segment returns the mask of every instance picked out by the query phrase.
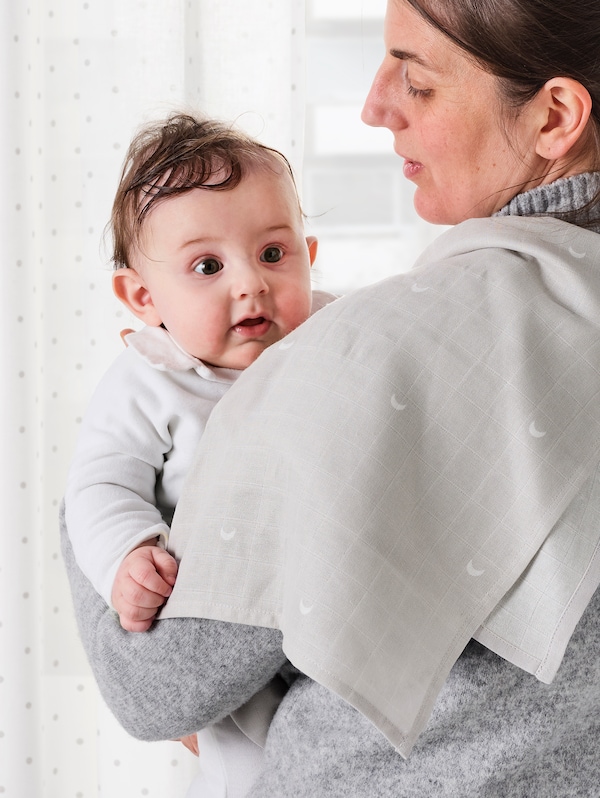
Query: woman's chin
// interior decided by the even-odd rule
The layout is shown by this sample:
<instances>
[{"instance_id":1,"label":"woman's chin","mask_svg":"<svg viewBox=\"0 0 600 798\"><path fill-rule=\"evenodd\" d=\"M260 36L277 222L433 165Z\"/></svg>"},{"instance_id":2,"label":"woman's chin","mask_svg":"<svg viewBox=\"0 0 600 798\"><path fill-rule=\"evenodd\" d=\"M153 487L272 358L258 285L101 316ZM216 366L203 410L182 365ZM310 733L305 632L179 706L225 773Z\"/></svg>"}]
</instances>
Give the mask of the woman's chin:
<instances>
[{"instance_id":1,"label":"woman's chin","mask_svg":"<svg viewBox=\"0 0 600 798\"><path fill-rule=\"evenodd\" d=\"M448 207L440 206L440 203L433 203L421 195L418 188L413 201L415 210L420 218L429 223L439 225L452 225L460 221L455 219L454 214L449 211Z\"/></svg>"},{"instance_id":2,"label":"woman's chin","mask_svg":"<svg viewBox=\"0 0 600 798\"><path fill-rule=\"evenodd\" d=\"M435 196L421 188L417 187L413 200L413 204L416 212L421 219L435 225L452 226L471 218L478 217L483 217L491 215L489 209L482 206L472 206L468 208L458 207L450 194L446 194L441 197Z\"/></svg>"}]
</instances>

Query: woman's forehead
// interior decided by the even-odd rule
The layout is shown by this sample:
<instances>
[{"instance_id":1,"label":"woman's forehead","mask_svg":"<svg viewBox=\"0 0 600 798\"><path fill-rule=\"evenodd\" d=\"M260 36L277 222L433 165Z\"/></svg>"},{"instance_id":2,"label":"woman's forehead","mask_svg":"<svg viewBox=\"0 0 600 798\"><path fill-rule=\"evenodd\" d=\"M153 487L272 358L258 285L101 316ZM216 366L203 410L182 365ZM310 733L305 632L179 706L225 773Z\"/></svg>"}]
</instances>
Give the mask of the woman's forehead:
<instances>
[{"instance_id":1,"label":"woman's forehead","mask_svg":"<svg viewBox=\"0 0 600 798\"><path fill-rule=\"evenodd\" d=\"M386 50L391 56L415 65L440 78L445 76L466 77L473 67L482 72L486 71L471 55L462 50L459 46L430 23L405 0L389 0L384 29L384 35Z\"/></svg>"}]
</instances>

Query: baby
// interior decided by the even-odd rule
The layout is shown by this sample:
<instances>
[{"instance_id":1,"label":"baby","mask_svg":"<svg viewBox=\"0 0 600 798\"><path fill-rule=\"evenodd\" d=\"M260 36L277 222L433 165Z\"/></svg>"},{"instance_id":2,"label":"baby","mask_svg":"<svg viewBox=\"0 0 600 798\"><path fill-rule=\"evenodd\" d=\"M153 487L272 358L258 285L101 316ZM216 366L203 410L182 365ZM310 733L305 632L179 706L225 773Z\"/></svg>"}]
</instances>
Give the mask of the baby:
<instances>
[{"instance_id":1,"label":"baby","mask_svg":"<svg viewBox=\"0 0 600 798\"><path fill-rule=\"evenodd\" d=\"M67 525L78 562L99 593L118 611L122 626L129 631L145 631L170 593L178 566L166 549L170 522L187 468L211 410L239 374L269 346L278 341L333 297L310 289L310 268L316 256L317 240L304 237L303 218L289 164L282 155L226 125L181 114L143 130L131 143L113 206L114 265L113 286L116 295L147 327L126 337L127 347L100 382L84 419L66 490Z\"/></svg>"},{"instance_id":2,"label":"baby","mask_svg":"<svg viewBox=\"0 0 600 798\"><path fill-rule=\"evenodd\" d=\"M221 123L180 113L142 130L131 142L112 209L111 227L114 241L113 292L147 326L124 337L128 345L100 381L85 415L67 483L65 499L67 525L77 561L98 592L117 610L123 628L134 633L146 631L173 588L178 564L166 550L172 517L185 475L212 408L246 367L334 296L311 291L310 270L316 255L317 239L304 236L303 217L290 165L282 154ZM225 763L227 791L218 794L243 795L262 759L255 746L245 738L229 717L204 736L203 755L205 762L217 744L213 760ZM197 754L197 741L194 734L182 742Z\"/></svg>"}]
</instances>

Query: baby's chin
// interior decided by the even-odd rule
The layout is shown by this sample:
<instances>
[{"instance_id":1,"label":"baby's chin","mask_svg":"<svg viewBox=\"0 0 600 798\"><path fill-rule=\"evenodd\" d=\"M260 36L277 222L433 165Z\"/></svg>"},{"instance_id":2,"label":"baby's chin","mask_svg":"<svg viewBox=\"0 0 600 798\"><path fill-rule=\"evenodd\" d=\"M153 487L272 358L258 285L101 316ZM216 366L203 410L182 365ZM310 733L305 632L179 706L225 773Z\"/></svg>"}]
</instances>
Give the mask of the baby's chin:
<instances>
[{"instance_id":1,"label":"baby's chin","mask_svg":"<svg viewBox=\"0 0 600 798\"><path fill-rule=\"evenodd\" d=\"M269 342L256 341L248 342L238 347L234 350L212 361L209 359L201 358L206 364L215 368L223 368L237 370L244 370L254 363L263 352L275 343L282 339L277 339L277 341Z\"/></svg>"}]
</instances>

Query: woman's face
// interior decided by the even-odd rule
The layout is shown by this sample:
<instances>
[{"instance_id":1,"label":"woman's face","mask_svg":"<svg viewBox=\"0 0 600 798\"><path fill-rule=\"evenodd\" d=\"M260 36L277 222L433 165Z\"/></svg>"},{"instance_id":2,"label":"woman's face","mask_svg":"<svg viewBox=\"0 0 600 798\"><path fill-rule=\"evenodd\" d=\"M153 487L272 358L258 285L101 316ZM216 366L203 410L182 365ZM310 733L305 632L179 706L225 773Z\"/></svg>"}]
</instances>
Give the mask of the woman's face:
<instances>
[{"instance_id":1,"label":"woman's face","mask_svg":"<svg viewBox=\"0 0 600 798\"><path fill-rule=\"evenodd\" d=\"M446 37L432 27L403 0L388 0L384 34L386 54L365 103L361 119L369 125L388 128L394 135L394 151L404 159L404 175L416 185L414 202L417 213L427 221L442 224L454 224L468 218L490 216L518 193L539 183L549 164L535 153L535 121L528 107L523 108L515 120L504 112L497 79L480 68Z\"/></svg>"}]
</instances>

